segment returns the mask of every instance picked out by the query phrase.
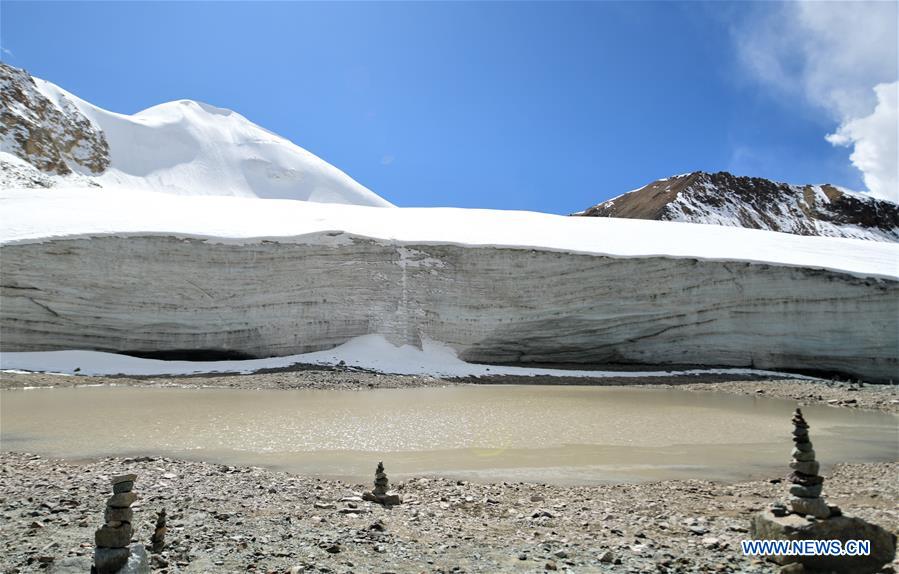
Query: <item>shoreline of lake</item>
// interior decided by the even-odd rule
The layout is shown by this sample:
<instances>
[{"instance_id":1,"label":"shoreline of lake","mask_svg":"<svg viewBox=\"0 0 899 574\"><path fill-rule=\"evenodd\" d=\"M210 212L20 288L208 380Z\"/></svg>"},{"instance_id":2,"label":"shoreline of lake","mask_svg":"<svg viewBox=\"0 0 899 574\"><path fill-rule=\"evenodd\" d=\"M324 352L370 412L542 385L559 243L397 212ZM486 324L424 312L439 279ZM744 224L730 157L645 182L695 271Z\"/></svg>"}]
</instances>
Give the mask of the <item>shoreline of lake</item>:
<instances>
[{"instance_id":1,"label":"shoreline of lake","mask_svg":"<svg viewBox=\"0 0 899 574\"><path fill-rule=\"evenodd\" d=\"M378 373L362 370L304 366L300 368L248 374L209 374L182 376L89 376L40 373L0 372L0 390L100 385L140 387L221 388L244 389L308 389L365 391L374 389L438 387L469 384L480 385L502 384L625 387L672 388L700 392L716 392L752 396L762 396L795 400L800 404L822 404L835 407L864 409L899 414L899 385L857 384L835 381L794 379L749 379L732 376L704 375L673 377L615 378L525 377L487 377L458 379L416 375L402 375Z\"/></svg>"}]
</instances>

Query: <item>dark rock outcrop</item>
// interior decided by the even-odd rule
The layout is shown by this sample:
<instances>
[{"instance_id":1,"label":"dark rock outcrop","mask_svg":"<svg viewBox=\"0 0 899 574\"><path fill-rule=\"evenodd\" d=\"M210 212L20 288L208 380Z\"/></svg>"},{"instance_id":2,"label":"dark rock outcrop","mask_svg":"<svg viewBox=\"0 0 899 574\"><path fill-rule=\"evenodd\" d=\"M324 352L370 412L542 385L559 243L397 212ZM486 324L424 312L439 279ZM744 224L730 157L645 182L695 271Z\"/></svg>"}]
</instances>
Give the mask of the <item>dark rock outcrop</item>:
<instances>
[{"instance_id":1,"label":"dark rock outcrop","mask_svg":"<svg viewBox=\"0 0 899 574\"><path fill-rule=\"evenodd\" d=\"M66 175L74 171L93 174L101 173L109 166L109 149L104 134L63 95L56 103L41 93L33 78L25 71L0 62L0 150L12 154L34 166L38 171L49 174ZM40 181L39 187L49 187Z\"/></svg>"}]
</instances>

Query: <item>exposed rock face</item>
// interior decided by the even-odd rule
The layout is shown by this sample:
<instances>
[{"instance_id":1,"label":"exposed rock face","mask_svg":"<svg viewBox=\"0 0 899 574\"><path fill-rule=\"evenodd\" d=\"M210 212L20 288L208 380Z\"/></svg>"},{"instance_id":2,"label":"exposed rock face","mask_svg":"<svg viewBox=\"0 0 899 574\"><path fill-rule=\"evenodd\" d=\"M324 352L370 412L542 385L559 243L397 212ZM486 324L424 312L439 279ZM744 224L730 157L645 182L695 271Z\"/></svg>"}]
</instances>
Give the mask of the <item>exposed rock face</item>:
<instances>
[{"instance_id":1,"label":"exposed rock face","mask_svg":"<svg viewBox=\"0 0 899 574\"><path fill-rule=\"evenodd\" d=\"M713 173L695 172L653 182L639 189L599 204L575 215L599 217L616 217L701 223L779 231L793 234L859 238L883 241L899 241L899 205L856 193L848 193L830 185L791 185L754 177L739 177L726 172Z\"/></svg>"},{"instance_id":2,"label":"exposed rock face","mask_svg":"<svg viewBox=\"0 0 899 574\"><path fill-rule=\"evenodd\" d=\"M103 133L63 95L56 103L41 93L34 80L26 71L0 63L0 149L28 162L40 172L51 174L66 175L73 171L96 174L102 173L109 164L109 148Z\"/></svg>"},{"instance_id":3,"label":"exposed rock face","mask_svg":"<svg viewBox=\"0 0 899 574\"><path fill-rule=\"evenodd\" d=\"M871 380L899 380L899 332L895 310L899 304L899 281L857 277L836 272L759 264L655 257L617 258L522 249L409 244L402 246L340 234L317 234L296 243L261 241L241 244L157 236L99 237L4 245L0 317L2 351L85 349L148 354L179 351L229 353L257 357L285 355L331 348L357 336L379 332L395 343L419 344L424 337L452 345L464 360L487 362L691 364L840 372Z\"/></svg>"}]
</instances>

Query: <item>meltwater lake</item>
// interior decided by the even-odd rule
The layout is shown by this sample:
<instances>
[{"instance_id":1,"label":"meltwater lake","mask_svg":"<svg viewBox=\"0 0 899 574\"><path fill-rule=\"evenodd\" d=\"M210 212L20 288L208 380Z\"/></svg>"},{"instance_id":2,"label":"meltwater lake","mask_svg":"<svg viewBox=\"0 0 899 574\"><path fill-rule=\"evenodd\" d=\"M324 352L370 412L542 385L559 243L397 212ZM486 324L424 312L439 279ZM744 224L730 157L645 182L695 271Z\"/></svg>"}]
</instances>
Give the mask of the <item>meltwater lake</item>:
<instances>
[{"instance_id":1,"label":"meltwater lake","mask_svg":"<svg viewBox=\"0 0 899 574\"><path fill-rule=\"evenodd\" d=\"M383 460L394 478L436 475L484 481L521 481L569 484L697 478L730 480L787 475L791 440L790 416L796 401L666 389L596 387L468 385L451 387L354 391L83 387L0 391L0 448L71 459L151 455L203 460L235 465L253 465L368 483L376 461ZM836 462L873 462L899 459L899 417L890 414L817 406L803 407L817 455L825 471Z\"/></svg>"}]
</instances>

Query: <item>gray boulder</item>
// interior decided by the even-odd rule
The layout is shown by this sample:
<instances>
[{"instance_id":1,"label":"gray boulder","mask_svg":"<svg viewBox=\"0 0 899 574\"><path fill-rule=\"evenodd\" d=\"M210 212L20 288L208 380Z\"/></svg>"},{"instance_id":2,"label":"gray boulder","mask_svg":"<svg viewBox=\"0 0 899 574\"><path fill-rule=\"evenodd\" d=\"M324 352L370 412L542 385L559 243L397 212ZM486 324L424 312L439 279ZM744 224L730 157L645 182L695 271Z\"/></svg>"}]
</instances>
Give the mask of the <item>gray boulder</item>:
<instances>
[{"instance_id":1,"label":"gray boulder","mask_svg":"<svg viewBox=\"0 0 899 574\"><path fill-rule=\"evenodd\" d=\"M126 564L117 574L150 574L149 557L144 545L136 543L130 545L130 555Z\"/></svg>"},{"instance_id":2,"label":"gray boulder","mask_svg":"<svg viewBox=\"0 0 899 574\"><path fill-rule=\"evenodd\" d=\"M753 516L749 533L754 540L839 540L844 543L851 540L866 540L870 542L870 554L866 556L768 556L769 560L782 565L797 563L802 564L806 571L818 571L853 574L877 573L885 565L893 561L896 556L896 536L880 527L856 517L842 516L835 516L822 520L809 519L795 514L779 517L774 515L769 509Z\"/></svg>"},{"instance_id":3,"label":"gray boulder","mask_svg":"<svg viewBox=\"0 0 899 574\"><path fill-rule=\"evenodd\" d=\"M94 555L94 563L97 574L115 574L128 562L131 551L127 548L96 548Z\"/></svg>"}]
</instances>

